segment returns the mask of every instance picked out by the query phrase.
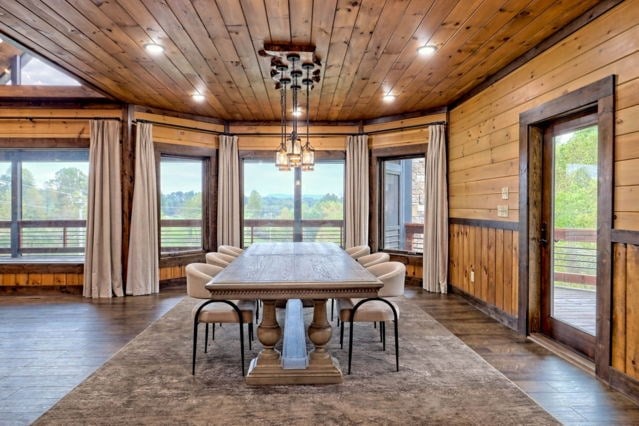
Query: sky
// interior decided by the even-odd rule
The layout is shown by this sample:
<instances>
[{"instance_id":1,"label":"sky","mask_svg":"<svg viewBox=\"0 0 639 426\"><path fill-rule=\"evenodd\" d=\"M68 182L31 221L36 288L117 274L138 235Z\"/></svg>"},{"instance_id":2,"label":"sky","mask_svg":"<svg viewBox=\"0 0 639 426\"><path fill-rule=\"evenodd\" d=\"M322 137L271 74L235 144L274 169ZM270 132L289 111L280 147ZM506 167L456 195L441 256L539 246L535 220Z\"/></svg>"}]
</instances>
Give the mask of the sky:
<instances>
[{"instance_id":1,"label":"sky","mask_svg":"<svg viewBox=\"0 0 639 426\"><path fill-rule=\"evenodd\" d=\"M253 189L258 191L262 197L274 194L293 194L293 171L284 172L277 170L273 161L267 162L245 161L244 174L244 192L247 197ZM344 163L316 163L314 171L302 171L302 181L303 195L323 195L331 193L343 198L344 186Z\"/></svg>"}]
</instances>

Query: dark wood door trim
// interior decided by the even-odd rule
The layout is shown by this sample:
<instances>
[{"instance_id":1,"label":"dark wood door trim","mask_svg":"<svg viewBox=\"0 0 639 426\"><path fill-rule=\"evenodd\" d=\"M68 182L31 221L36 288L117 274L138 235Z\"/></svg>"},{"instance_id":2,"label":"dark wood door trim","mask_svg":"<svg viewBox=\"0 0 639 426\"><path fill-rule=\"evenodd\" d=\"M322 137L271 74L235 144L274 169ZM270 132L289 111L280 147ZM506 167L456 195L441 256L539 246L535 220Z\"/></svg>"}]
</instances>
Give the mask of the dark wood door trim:
<instances>
[{"instance_id":1,"label":"dark wood door trim","mask_svg":"<svg viewBox=\"0 0 639 426\"><path fill-rule=\"evenodd\" d=\"M612 250L611 243L613 204L613 190L614 100L615 76L612 75L520 114L520 185L519 250L519 289L518 330L522 335L526 335L537 326L538 302L538 274L536 277L534 264L539 258L538 212L540 200L535 191L540 183L539 168L539 146L545 122L558 119L585 109L596 107L598 118L599 156L599 172L597 242L598 246L597 265L597 281L599 287L597 305L597 332L595 362L597 376L608 382L611 362L611 346Z\"/></svg>"}]
</instances>

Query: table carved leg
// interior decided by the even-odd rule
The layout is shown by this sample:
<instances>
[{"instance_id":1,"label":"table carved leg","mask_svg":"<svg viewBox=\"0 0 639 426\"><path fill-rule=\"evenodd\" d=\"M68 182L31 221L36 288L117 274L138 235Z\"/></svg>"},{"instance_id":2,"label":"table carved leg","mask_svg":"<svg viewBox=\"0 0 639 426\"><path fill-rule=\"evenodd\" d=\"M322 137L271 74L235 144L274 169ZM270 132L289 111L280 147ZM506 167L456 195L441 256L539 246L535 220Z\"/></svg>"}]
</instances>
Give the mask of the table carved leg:
<instances>
[{"instance_id":1,"label":"table carved leg","mask_svg":"<svg viewBox=\"0 0 639 426\"><path fill-rule=\"evenodd\" d=\"M343 379L337 360L325 349L332 335L331 326L326 317L326 299L313 300L314 304L313 320L308 329L308 337L315 347L309 357L309 366L305 369L282 369L280 353L274 347L281 337L281 330L277 322L275 314L275 302L264 300L263 317L257 333L258 337L264 348L257 357L251 363L246 380L248 384L262 385L267 384L321 384L342 383ZM298 343L304 345L304 339Z\"/></svg>"}]
</instances>

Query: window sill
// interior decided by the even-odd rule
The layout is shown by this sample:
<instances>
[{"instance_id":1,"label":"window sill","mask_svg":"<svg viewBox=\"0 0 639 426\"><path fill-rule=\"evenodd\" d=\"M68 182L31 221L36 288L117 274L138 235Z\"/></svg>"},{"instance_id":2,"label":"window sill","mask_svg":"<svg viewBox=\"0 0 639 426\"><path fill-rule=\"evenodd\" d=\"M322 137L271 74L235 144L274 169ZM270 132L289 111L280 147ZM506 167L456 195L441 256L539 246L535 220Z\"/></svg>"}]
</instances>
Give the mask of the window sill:
<instances>
[{"instance_id":1,"label":"window sill","mask_svg":"<svg viewBox=\"0 0 639 426\"><path fill-rule=\"evenodd\" d=\"M204 262L206 253L203 249L198 251L189 252L167 253L161 254L159 262L160 267L181 266L189 263L200 262Z\"/></svg>"}]
</instances>

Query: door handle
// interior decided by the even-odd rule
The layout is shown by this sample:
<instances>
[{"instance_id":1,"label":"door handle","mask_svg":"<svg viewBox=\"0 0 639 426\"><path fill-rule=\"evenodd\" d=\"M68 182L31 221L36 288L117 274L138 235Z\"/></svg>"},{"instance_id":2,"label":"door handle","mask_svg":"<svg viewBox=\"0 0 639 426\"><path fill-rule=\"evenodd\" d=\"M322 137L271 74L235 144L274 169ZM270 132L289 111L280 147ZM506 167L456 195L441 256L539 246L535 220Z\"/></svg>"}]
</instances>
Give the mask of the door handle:
<instances>
[{"instance_id":1,"label":"door handle","mask_svg":"<svg viewBox=\"0 0 639 426\"><path fill-rule=\"evenodd\" d=\"M547 246L548 242L547 237L547 225L545 222L541 224L539 242L541 246Z\"/></svg>"}]
</instances>

